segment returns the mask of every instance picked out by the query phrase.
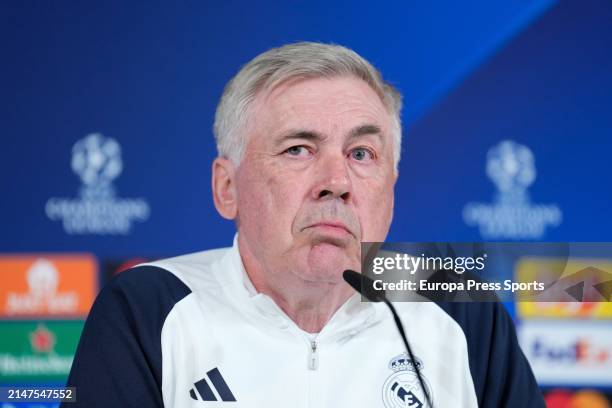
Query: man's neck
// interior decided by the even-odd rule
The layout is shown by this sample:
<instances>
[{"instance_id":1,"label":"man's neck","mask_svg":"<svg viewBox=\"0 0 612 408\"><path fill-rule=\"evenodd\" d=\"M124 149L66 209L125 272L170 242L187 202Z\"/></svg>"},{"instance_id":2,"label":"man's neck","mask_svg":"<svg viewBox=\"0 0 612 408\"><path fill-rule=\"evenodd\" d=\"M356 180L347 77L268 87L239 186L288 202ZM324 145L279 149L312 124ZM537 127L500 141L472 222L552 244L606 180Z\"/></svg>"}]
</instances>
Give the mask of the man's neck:
<instances>
[{"instance_id":1,"label":"man's neck","mask_svg":"<svg viewBox=\"0 0 612 408\"><path fill-rule=\"evenodd\" d=\"M284 273L282 282L275 282L274 275L265 272L263 268L249 252L248 248L241 246L240 251L242 261L248 276L257 292L267 295L303 330L309 333L318 333L327 324L334 314L353 294L353 290L341 280L333 283L327 282L317 282L307 281L288 271Z\"/></svg>"},{"instance_id":2,"label":"man's neck","mask_svg":"<svg viewBox=\"0 0 612 408\"><path fill-rule=\"evenodd\" d=\"M253 284L258 292L270 296L279 307L303 330L309 333L319 333L329 321L337 310L348 300L352 294L352 289L345 284L341 283L336 285L315 285L305 282L302 287L291 290L276 291L269 286L262 282L257 282L252 279Z\"/></svg>"}]
</instances>

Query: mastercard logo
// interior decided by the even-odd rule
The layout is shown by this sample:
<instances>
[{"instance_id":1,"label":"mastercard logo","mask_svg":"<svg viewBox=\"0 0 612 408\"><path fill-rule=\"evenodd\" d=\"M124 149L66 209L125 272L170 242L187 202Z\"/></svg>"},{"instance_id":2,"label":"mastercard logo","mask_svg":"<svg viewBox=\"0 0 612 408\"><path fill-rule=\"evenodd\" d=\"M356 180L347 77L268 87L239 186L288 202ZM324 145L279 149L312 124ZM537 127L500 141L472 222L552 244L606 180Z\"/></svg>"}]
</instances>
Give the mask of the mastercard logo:
<instances>
[{"instance_id":1,"label":"mastercard logo","mask_svg":"<svg viewBox=\"0 0 612 408\"><path fill-rule=\"evenodd\" d=\"M583 390L573 393L566 390L553 390L545 395L545 400L547 408L611 408L610 401L602 393L592 390Z\"/></svg>"}]
</instances>

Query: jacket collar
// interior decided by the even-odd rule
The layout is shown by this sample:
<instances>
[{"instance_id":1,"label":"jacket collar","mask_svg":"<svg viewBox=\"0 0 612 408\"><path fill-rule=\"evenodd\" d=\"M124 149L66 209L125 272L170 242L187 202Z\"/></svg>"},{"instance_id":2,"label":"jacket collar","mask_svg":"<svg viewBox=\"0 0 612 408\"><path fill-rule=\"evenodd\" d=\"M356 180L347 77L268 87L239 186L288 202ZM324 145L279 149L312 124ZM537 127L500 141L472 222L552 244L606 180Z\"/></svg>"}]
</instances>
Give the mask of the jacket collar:
<instances>
[{"instance_id":1,"label":"jacket collar","mask_svg":"<svg viewBox=\"0 0 612 408\"><path fill-rule=\"evenodd\" d=\"M277 326L284 328L293 327L304 333L284 312L274 301L271 297L257 292L246 271L238 247L238 234L235 234L232 246L218 262L213 269L216 276L228 298L234 301L238 308L245 313L254 314L274 321ZM336 337L339 341L357 335L360 331L377 323L384 317L387 312L382 304L361 301L361 296L356 292L338 309L323 329L321 335Z\"/></svg>"}]
</instances>

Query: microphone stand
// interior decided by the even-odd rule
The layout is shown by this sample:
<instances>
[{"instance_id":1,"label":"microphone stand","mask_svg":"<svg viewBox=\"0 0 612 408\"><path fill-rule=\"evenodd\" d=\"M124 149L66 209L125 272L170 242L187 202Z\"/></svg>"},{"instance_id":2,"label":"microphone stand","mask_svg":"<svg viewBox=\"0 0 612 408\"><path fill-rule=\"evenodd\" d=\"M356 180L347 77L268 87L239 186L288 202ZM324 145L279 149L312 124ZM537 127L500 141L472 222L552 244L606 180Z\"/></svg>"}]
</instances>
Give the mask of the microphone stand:
<instances>
[{"instance_id":1,"label":"microphone stand","mask_svg":"<svg viewBox=\"0 0 612 408\"><path fill-rule=\"evenodd\" d=\"M366 276L351 270L345 270L343 273L343 277L347 283L363 296L373 302L382 302L386 304L392 313L396 326L401 336L405 347L412 362L421 388L425 396L430 408L433 408L431 398L426 387L420 371L420 368L409 344L403 325L395 308L384 294L373 289L373 280ZM362 283L366 283L365 287Z\"/></svg>"}]
</instances>

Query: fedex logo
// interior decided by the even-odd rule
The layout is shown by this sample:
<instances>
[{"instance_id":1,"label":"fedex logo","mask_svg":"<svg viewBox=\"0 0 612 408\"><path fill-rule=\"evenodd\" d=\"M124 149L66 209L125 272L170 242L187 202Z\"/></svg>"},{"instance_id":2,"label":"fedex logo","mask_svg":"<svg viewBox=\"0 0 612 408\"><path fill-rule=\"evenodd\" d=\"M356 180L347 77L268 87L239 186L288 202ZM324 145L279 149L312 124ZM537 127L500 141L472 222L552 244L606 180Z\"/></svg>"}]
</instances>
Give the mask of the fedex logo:
<instances>
[{"instance_id":1,"label":"fedex logo","mask_svg":"<svg viewBox=\"0 0 612 408\"><path fill-rule=\"evenodd\" d=\"M600 345L594 344L587 339L581 338L567 344L548 344L541 338L536 338L532 345L532 358L548 360L551 362L597 365L605 364L609 363L612 357L610 345Z\"/></svg>"},{"instance_id":2,"label":"fedex logo","mask_svg":"<svg viewBox=\"0 0 612 408\"><path fill-rule=\"evenodd\" d=\"M577 320L547 321L528 320L521 323L518 328L519 340L521 347L530 363L537 380L541 385L550 386L570 385L599 386L612 386L612 326L607 322Z\"/></svg>"}]
</instances>

